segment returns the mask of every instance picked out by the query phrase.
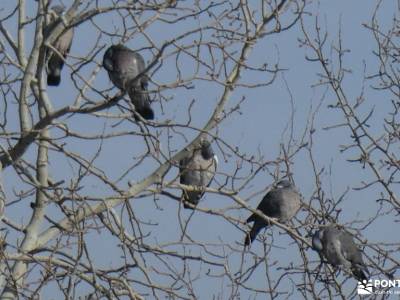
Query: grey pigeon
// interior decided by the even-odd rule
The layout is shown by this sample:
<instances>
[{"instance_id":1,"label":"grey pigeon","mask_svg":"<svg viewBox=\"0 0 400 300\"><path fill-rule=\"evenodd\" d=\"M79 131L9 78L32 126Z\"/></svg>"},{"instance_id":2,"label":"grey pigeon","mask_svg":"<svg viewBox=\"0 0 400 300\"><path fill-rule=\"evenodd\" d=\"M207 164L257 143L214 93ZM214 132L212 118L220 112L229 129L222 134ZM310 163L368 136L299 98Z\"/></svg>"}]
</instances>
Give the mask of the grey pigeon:
<instances>
[{"instance_id":1,"label":"grey pigeon","mask_svg":"<svg viewBox=\"0 0 400 300\"><path fill-rule=\"evenodd\" d=\"M106 51L103 58L103 66L108 72L109 77L115 86L124 91L127 91L132 102L135 107L137 113L147 120L154 119L154 113L150 105L149 95L147 91L148 83L148 79L147 75L143 73L145 69L145 62L143 58L139 53L132 50L123 45L119 44L110 46Z\"/></svg>"},{"instance_id":2,"label":"grey pigeon","mask_svg":"<svg viewBox=\"0 0 400 300\"><path fill-rule=\"evenodd\" d=\"M74 29L70 28L59 36L54 42L52 46L58 51L56 52L50 49L47 50L47 81L48 85L53 86L58 86L61 80L61 71L64 65L64 61L70 50L72 43L74 33ZM61 20L60 17L64 11L64 6L57 5L52 7L49 15L48 26L45 30L47 34L51 32L58 24Z\"/></svg>"},{"instance_id":3,"label":"grey pigeon","mask_svg":"<svg viewBox=\"0 0 400 300\"><path fill-rule=\"evenodd\" d=\"M362 282L367 279L364 271L368 272L362 258L362 253L354 241L353 236L343 229L337 229L334 225L330 225L321 229L314 234L312 240L312 247L317 251L327 260L327 262L336 267L339 266L343 266L346 270L350 270L356 279Z\"/></svg>"},{"instance_id":4,"label":"grey pigeon","mask_svg":"<svg viewBox=\"0 0 400 300\"><path fill-rule=\"evenodd\" d=\"M263 212L267 216L273 218L277 218L280 223L284 223L292 219L297 213L301 206L301 196L293 184L287 180L281 180L267 193L259 204L257 209ZM261 229L268 226L267 222L257 214L254 213L247 219L246 223L254 222L253 227L245 239L245 246L247 246L254 241Z\"/></svg>"},{"instance_id":5,"label":"grey pigeon","mask_svg":"<svg viewBox=\"0 0 400 300\"><path fill-rule=\"evenodd\" d=\"M199 147L180 161L180 183L182 184L194 186L200 188L208 187L211 183L215 175L218 162L218 159L213 150L209 141L205 140L202 140ZM188 202L196 206L204 193L204 191L182 191L182 198L184 201L184 208L192 208L186 203Z\"/></svg>"}]
</instances>

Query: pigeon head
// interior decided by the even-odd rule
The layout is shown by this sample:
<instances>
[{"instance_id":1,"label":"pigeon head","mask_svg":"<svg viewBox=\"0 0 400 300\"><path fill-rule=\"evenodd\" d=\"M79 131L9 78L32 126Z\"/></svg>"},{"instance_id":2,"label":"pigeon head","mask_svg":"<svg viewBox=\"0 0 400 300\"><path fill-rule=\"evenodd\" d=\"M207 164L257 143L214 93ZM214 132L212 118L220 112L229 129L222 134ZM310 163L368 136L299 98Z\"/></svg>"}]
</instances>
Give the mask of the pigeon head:
<instances>
[{"instance_id":1,"label":"pigeon head","mask_svg":"<svg viewBox=\"0 0 400 300\"><path fill-rule=\"evenodd\" d=\"M115 48L114 44L113 46L109 47L106 51L103 57L103 67L108 71L113 71L113 56Z\"/></svg>"},{"instance_id":2,"label":"pigeon head","mask_svg":"<svg viewBox=\"0 0 400 300\"><path fill-rule=\"evenodd\" d=\"M321 230L315 232L312 238L312 248L317 251L320 252L323 250L322 240L323 236L323 231Z\"/></svg>"},{"instance_id":3,"label":"pigeon head","mask_svg":"<svg viewBox=\"0 0 400 300\"><path fill-rule=\"evenodd\" d=\"M57 16L59 16L63 15L63 14L65 10L65 6L61 5L54 5L56 6L52 6L51 9Z\"/></svg>"},{"instance_id":4,"label":"pigeon head","mask_svg":"<svg viewBox=\"0 0 400 300\"><path fill-rule=\"evenodd\" d=\"M117 44L109 47L105 52L103 58L103 66L106 70L110 72L114 71L114 66L113 68L114 61L114 57L118 51L130 50L128 48L121 44Z\"/></svg>"},{"instance_id":5,"label":"pigeon head","mask_svg":"<svg viewBox=\"0 0 400 300\"><path fill-rule=\"evenodd\" d=\"M211 159L214 155L214 152L211 146L211 143L207 140L203 140L201 143L201 154L204 159L207 160Z\"/></svg>"},{"instance_id":6,"label":"pigeon head","mask_svg":"<svg viewBox=\"0 0 400 300\"><path fill-rule=\"evenodd\" d=\"M292 183L288 180L286 179L282 179L284 180L279 180L281 181L277 182L276 187L280 189L283 188L289 188L293 187Z\"/></svg>"}]
</instances>

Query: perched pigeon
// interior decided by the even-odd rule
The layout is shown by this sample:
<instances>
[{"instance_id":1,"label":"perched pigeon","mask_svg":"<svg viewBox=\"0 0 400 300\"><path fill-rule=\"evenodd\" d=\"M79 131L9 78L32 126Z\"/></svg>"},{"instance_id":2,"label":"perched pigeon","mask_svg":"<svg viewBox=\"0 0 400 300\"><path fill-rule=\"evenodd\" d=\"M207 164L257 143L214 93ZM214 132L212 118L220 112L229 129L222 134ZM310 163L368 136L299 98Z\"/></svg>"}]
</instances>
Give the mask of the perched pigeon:
<instances>
[{"instance_id":1,"label":"perched pigeon","mask_svg":"<svg viewBox=\"0 0 400 300\"><path fill-rule=\"evenodd\" d=\"M297 213L301 205L301 196L295 187L287 180L281 180L266 194L258 206L257 209L263 212L267 216L273 218L277 218L279 222L284 223L293 218ZM253 226L250 232L246 237L245 242L246 246L253 242L260 230L269 224L261 217L254 213L247 219L246 223L254 222Z\"/></svg>"},{"instance_id":2,"label":"perched pigeon","mask_svg":"<svg viewBox=\"0 0 400 300\"><path fill-rule=\"evenodd\" d=\"M110 46L106 51L103 58L103 66L108 72L109 77L113 84L123 91L127 91L132 102L135 107L137 113L141 115L145 119L154 119L154 113L150 105L150 99L147 91L148 81L148 77L143 73L145 69L145 63L143 57L138 53L120 44Z\"/></svg>"},{"instance_id":3,"label":"perched pigeon","mask_svg":"<svg viewBox=\"0 0 400 300\"><path fill-rule=\"evenodd\" d=\"M54 86L58 86L60 82L61 78L61 71L64 65L64 61L70 50L73 38L74 32L73 28L70 28L59 36L53 43L52 47L56 49L58 53L50 49L47 50L47 81L48 85ZM49 13L49 19L48 26L45 30L47 34L57 26L60 21L60 17L64 10L64 6L57 5L53 7Z\"/></svg>"},{"instance_id":4,"label":"perched pigeon","mask_svg":"<svg viewBox=\"0 0 400 300\"><path fill-rule=\"evenodd\" d=\"M351 234L344 230L336 228L332 225L330 225L321 229L314 234L312 241L313 248L317 251L333 266L343 266L346 270L350 270L356 279L362 282L367 279L364 271L368 272L362 258L362 252L355 243Z\"/></svg>"},{"instance_id":5,"label":"perched pigeon","mask_svg":"<svg viewBox=\"0 0 400 300\"><path fill-rule=\"evenodd\" d=\"M215 175L218 159L213 150L209 141L203 140L201 143L200 148L196 149L190 154L180 161L180 184L191 185L200 188L208 187L213 179ZM184 207L187 208L192 208L185 203L188 202L196 206L204 193L204 191L182 191L182 198L184 201Z\"/></svg>"}]
</instances>

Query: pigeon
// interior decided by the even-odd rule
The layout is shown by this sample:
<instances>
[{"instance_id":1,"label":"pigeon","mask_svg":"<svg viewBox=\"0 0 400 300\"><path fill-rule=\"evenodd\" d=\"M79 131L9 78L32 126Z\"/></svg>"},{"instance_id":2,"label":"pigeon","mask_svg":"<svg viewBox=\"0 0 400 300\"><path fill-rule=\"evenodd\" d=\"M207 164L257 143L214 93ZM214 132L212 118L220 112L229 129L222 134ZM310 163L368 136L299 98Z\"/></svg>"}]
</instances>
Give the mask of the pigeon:
<instances>
[{"instance_id":1,"label":"pigeon","mask_svg":"<svg viewBox=\"0 0 400 300\"><path fill-rule=\"evenodd\" d=\"M273 218L277 218L279 222L284 223L292 219L298 212L301 206L301 196L293 184L288 180L281 180L267 193L259 204L257 208L267 216ZM254 212L247 220L246 223L254 222L252 229L246 236L245 241L245 246L250 245L255 239L261 229L270 225L266 221Z\"/></svg>"},{"instance_id":2,"label":"pigeon","mask_svg":"<svg viewBox=\"0 0 400 300\"><path fill-rule=\"evenodd\" d=\"M199 147L193 151L180 161L180 183L182 184L194 186L200 188L208 187L211 183L215 175L218 162L218 159L213 150L210 142L206 140L202 140ZM181 199L182 198L184 202L184 208L193 208L186 203L191 203L192 205L196 206L203 195L205 191L187 191L183 190Z\"/></svg>"},{"instance_id":3,"label":"pigeon","mask_svg":"<svg viewBox=\"0 0 400 300\"><path fill-rule=\"evenodd\" d=\"M103 58L103 66L107 71L110 79L114 85L123 91L127 91L137 113L146 120L154 119L154 113L150 105L149 95L147 91L148 83L148 79L147 75L143 73L145 69L145 62L143 58L139 53L134 51L123 45L119 44L110 46L106 51Z\"/></svg>"},{"instance_id":4,"label":"pigeon","mask_svg":"<svg viewBox=\"0 0 400 300\"><path fill-rule=\"evenodd\" d=\"M72 43L74 33L74 29L70 28L62 34L53 42L52 47L58 51L56 52L50 49L47 50L46 58L47 60L47 84L51 86L59 86L61 79L61 71L63 67L65 60L70 50ZM60 18L64 11L64 7L60 5L52 6L49 16L49 20L48 25L46 29L46 34L48 34L57 26L60 21Z\"/></svg>"},{"instance_id":5,"label":"pigeon","mask_svg":"<svg viewBox=\"0 0 400 300\"><path fill-rule=\"evenodd\" d=\"M317 251L322 256L327 260L327 262L336 267L339 266L343 266L346 270L350 270L351 272L358 281L363 282L367 281L367 277L364 273L368 271L363 261L362 253L354 241L353 236L343 229L338 229L333 225L329 225L319 230L313 235L312 242L313 249Z\"/></svg>"}]
</instances>

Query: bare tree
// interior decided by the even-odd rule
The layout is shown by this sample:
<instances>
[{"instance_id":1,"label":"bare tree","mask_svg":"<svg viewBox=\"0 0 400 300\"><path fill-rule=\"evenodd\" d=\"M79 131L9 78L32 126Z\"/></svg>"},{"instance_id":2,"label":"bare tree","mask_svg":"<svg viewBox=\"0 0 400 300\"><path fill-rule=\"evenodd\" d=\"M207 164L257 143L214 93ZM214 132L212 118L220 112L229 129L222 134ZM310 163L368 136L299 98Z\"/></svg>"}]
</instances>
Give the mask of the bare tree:
<instances>
[{"instance_id":1,"label":"bare tree","mask_svg":"<svg viewBox=\"0 0 400 300\"><path fill-rule=\"evenodd\" d=\"M390 24L382 23L379 12L387 10L382 1L377 1L369 22L361 25L375 43L373 57L365 59L365 69L356 97L351 87L353 66L345 60L349 52L342 34L344 26L339 20L334 32L324 21L315 2L300 0L173 1L169 0L131 1L106 0L66 1L64 13L55 15L53 8L61 0L20 1L10 2L0 11L1 107L0 123L2 140L0 158L2 169L0 204L3 226L1 248L1 299L64 297L68 299L212 299L291 299L348 299L357 297L357 282L345 269L337 270L311 249L311 235L322 226L333 223L343 227L354 235L364 254L364 260L372 278L394 279L400 264L398 237L393 236L371 241L366 233L397 225L400 202L397 195L399 163L397 156L399 141L399 16L395 15ZM147 63L143 72L155 118L147 121L137 113L127 92L114 86L102 64L105 50L116 44L123 44L141 55ZM199 187L180 184L179 162L196 149L207 139L219 158L216 174L209 187L201 187L201 202L191 209L184 208L182 192L198 191ZM293 221L281 224L255 208L269 189L283 177L294 181L303 195L302 210ZM317 100L309 102L294 95L293 82L285 76L291 72L280 59L279 38L286 39L291 31L297 31L297 44L306 64L315 70L313 89ZM248 228L245 221L253 212L271 225L249 248L243 245ZM272 136L279 126L266 128L266 121L245 114L249 106L255 111L265 103L284 125L276 140ZM46 71L49 53L65 60L60 87L48 87ZM246 116L253 131L245 133L260 141L258 145L238 145L238 132L232 127L239 126ZM357 178L341 189L335 188L337 177L348 175L332 170L344 161ZM286 94L288 106L284 115L274 112L280 99L265 99L267 91L274 87ZM70 53L57 50L57 41L73 28L75 32ZM334 149L341 152L342 161L321 161L320 149ZM336 119L323 124L319 117L335 113ZM297 100L306 108L298 120ZM262 145L265 139L271 144L267 154ZM391 297L388 289L386 294L372 296L380 299ZM330 140L321 148L319 138ZM339 141L331 137L336 135L347 137ZM397 9L396 1L389 1Z\"/></svg>"}]
</instances>

